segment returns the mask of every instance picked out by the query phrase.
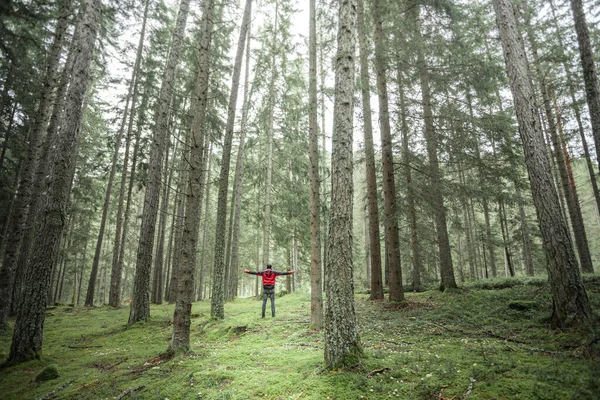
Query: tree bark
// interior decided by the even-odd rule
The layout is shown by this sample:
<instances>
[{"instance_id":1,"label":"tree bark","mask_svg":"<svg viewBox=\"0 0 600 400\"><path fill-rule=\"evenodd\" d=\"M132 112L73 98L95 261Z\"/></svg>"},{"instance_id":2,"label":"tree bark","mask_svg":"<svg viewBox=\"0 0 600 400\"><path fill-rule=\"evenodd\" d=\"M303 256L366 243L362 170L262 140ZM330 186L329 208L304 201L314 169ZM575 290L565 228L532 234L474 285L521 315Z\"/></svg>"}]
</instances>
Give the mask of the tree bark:
<instances>
[{"instance_id":1,"label":"tree bark","mask_svg":"<svg viewBox=\"0 0 600 400\"><path fill-rule=\"evenodd\" d=\"M363 354L357 327L354 302L353 263L352 259L353 163L352 147L353 143L353 119L355 63L355 41L356 5L354 0L339 0L338 47L335 59L334 122L331 169L332 168L331 216L328 246L328 257L325 270L326 307L325 312L325 366L330 370L349 367L358 363Z\"/></svg>"},{"instance_id":2,"label":"tree bark","mask_svg":"<svg viewBox=\"0 0 600 400\"><path fill-rule=\"evenodd\" d=\"M74 61L73 74L67 97L65 119L60 137L59 145L56 149L56 159L50 183L50 196L44 210L44 223L41 231L36 240L36 251L33 255L27 270L27 278L23 298L18 310L10 351L7 362L12 364L41 357L46 303L46 296L50 275L57 258L57 253L65 222L65 213L68 213L69 196L76 165L77 143L81 127L84 99L89 83L89 69L93 54L96 36L100 23L102 4L98 1L90 0L82 4L74 41L77 56Z\"/></svg>"},{"instance_id":3,"label":"tree bark","mask_svg":"<svg viewBox=\"0 0 600 400\"><path fill-rule=\"evenodd\" d=\"M524 148L525 162L531 184L533 198L537 213L545 252L547 257L547 267L553 302L552 326L560 328L577 324L592 326L591 310L588 299L580 274L567 225L561 214L558 195L553 185L550 173L550 163L544 150L544 143L527 69L527 62L523 44L520 39L513 7L509 0L493 0L498 25L510 84L515 106L520 133Z\"/></svg>"},{"instance_id":4,"label":"tree bark","mask_svg":"<svg viewBox=\"0 0 600 400\"><path fill-rule=\"evenodd\" d=\"M173 353L180 351L188 352L190 345L191 310L194 292L194 281L197 243L199 234L200 214L203 188L201 184L204 147L207 140L206 127L206 112L208 99L209 77L211 58L211 48L214 4L213 0L205 0L203 4L203 11L201 23L202 32L198 52L198 69L196 79L196 98L192 128L190 132L189 168L187 197L182 240L182 253L181 264L178 269L177 295L173 319L173 330L172 337L168 352Z\"/></svg>"},{"instance_id":5,"label":"tree bark","mask_svg":"<svg viewBox=\"0 0 600 400\"><path fill-rule=\"evenodd\" d=\"M148 173L138 248L136 262L133 297L128 321L128 325L147 319L150 314L150 304L149 297L153 247L158 209L159 196L161 184L162 164L168 133L169 107L173 93L177 66L180 56L189 8L190 0L181 0L174 30L172 36L172 41L164 72L159 96L157 104L148 168Z\"/></svg>"}]
</instances>

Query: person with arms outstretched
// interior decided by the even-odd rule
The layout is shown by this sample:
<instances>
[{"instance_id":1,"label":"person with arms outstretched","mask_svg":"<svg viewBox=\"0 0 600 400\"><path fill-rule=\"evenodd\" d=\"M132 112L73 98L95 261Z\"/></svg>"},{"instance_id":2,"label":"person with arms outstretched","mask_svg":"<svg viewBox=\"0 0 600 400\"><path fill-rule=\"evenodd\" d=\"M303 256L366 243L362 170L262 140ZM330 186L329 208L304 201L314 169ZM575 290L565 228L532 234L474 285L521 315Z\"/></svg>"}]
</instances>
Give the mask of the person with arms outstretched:
<instances>
[{"instance_id":1,"label":"person with arms outstretched","mask_svg":"<svg viewBox=\"0 0 600 400\"><path fill-rule=\"evenodd\" d=\"M262 276L263 288L262 318L265 318L265 313L267 298L271 298L271 305L272 317L275 317L275 287L276 277L282 275L289 275L294 273L296 271L293 270L285 272L280 272L272 270L272 265L268 264L266 270L260 271L250 271L247 269L244 270L245 273L249 274Z\"/></svg>"}]
</instances>

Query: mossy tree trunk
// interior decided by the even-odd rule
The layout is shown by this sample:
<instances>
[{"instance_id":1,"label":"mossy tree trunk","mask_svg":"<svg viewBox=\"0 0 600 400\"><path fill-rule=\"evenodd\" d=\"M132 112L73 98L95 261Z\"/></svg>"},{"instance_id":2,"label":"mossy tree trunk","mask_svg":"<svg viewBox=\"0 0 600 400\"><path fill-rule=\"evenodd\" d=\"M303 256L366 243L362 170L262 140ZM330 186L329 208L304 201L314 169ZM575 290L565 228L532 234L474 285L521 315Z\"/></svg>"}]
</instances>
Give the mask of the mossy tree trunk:
<instances>
[{"instance_id":1,"label":"mossy tree trunk","mask_svg":"<svg viewBox=\"0 0 600 400\"><path fill-rule=\"evenodd\" d=\"M325 365L330 370L347 367L357 364L362 356L362 349L357 327L354 302L353 264L352 253L353 172L353 110L354 100L356 3L352 0L339 0L338 47L335 59L334 120L331 168L331 178L332 182L330 223L328 241L328 255L325 271L325 288L326 298L325 321Z\"/></svg>"}]
</instances>

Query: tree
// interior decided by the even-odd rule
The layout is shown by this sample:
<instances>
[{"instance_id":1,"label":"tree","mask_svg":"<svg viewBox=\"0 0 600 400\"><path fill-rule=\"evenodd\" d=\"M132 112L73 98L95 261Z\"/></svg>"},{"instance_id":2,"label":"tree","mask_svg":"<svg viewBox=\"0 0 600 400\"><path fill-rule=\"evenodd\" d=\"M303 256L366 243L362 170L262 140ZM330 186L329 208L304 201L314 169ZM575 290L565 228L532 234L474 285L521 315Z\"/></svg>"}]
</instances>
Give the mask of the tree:
<instances>
[{"instance_id":1,"label":"tree","mask_svg":"<svg viewBox=\"0 0 600 400\"><path fill-rule=\"evenodd\" d=\"M320 329L323 323L322 275L321 241L320 200L319 163L317 107L317 76L316 65L317 61L316 24L316 11L315 0L310 0L309 5L309 109L309 150L310 172L310 195L311 259L311 323L315 328Z\"/></svg>"},{"instance_id":2,"label":"tree","mask_svg":"<svg viewBox=\"0 0 600 400\"><path fill-rule=\"evenodd\" d=\"M42 194L37 192L35 183L36 171L44 155L42 149L51 116L53 101L53 93L57 86L60 55L63 49L68 20L67 16L70 5L70 1L60 1L58 10L60 17L55 28L53 42L47 57L46 72L43 91L40 98L36 117L29 138L26 157L19 175L19 184L14 206L9 216L7 230L10 234L0 271L0 329L5 331L13 302L13 291L20 252L28 250L23 250L23 243L28 240L27 234L28 218L32 212L31 201ZM8 82L4 82L6 90ZM6 147L7 138L4 143Z\"/></svg>"},{"instance_id":3,"label":"tree","mask_svg":"<svg viewBox=\"0 0 600 400\"><path fill-rule=\"evenodd\" d=\"M237 295L238 289L239 246L240 232L240 221L243 190L244 162L246 135L248 128L248 115L252 93L249 76L250 67L251 23L249 22L246 41L246 55L244 85L243 101L238 150L236 158L236 168L234 176L234 184L231 215L230 220L230 253L230 275L229 286L230 294L229 298L232 299Z\"/></svg>"},{"instance_id":4,"label":"tree","mask_svg":"<svg viewBox=\"0 0 600 400\"><path fill-rule=\"evenodd\" d=\"M577 189L574 184L572 185L568 175L566 159L569 155L563 152L563 147L562 140L559 139L557 124L552 108L550 96L550 89L543 72L539 55L538 44L531 25L531 14L533 10L529 8L527 2L524 2L525 11L525 28L530 45L537 79L542 97L543 105L549 132L554 152L554 156L562 185L567 207L573 230L576 246L579 256L579 261L584 273L593 273L593 267L580 205L578 201ZM561 118L557 113L556 117Z\"/></svg>"},{"instance_id":5,"label":"tree","mask_svg":"<svg viewBox=\"0 0 600 400\"><path fill-rule=\"evenodd\" d=\"M171 46L163 74L160 92L155 111L155 124L153 129L145 196L137 255L133 297L128 321L129 325L147 318L150 314L149 288L152 257L162 173L163 160L167 139L170 103L172 98L176 71L179 62L181 50L189 8L190 0L181 0L176 22L173 32Z\"/></svg>"},{"instance_id":6,"label":"tree","mask_svg":"<svg viewBox=\"0 0 600 400\"><path fill-rule=\"evenodd\" d=\"M356 2L349 0L340 0L338 11L338 47L335 59L334 124L331 168L332 167L331 215L328 240L328 256L325 269L325 288L326 298L325 321L325 365L330 370L354 366L360 359L363 353L357 328L354 304L354 291L352 254L353 164L352 146L353 142L353 104L355 65L355 44Z\"/></svg>"},{"instance_id":7,"label":"tree","mask_svg":"<svg viewBox=\"0 0 600 400\"><path fill-rule=\"evenodd\" d=\"M379 213L375 164L370 98L371 94L369 73L368 68L368 56L367 52L364 4L364 0L357 0L357 27L359 47L360 67L360 75L362 99L364 127L365 156L366 168L368 221L370 252L371 274L371 287L370 300L380 300L384 298L381 258L380 236L379 225Z\"/></svg>"},{"instance_id":8,"label":"tree","mask_svg":"<svg viewBox=\"0 0 600 400\"><path fill-rule=\"evenodd\" d=\"M550 172L550 163L546 155L540 122L537 114L528 72L524 47L519 33L512 3L508 0L493 0L494 7L502 45L519 127L519 131L524 148L525 162L531 184L531 188L547 260L547 268L553 301L552 326L561 328L574 324L591 326L592 320L590 307L585 289L582 282L567 225L561 213L558 196L553 184Z\"/></svg>"},{"instance_id":9,"label":"tree","mask_svg":"<svg viewBox=\"0 0 600 400\"><path fill-rule=\"evenodd\" d=\"M226 225L227 205L231 151L236 107L245 42L250 21L252 0L246 0L235 59L230 96L229 99L226 130L223 141L223 150L220 170L215 241L212 295L211 300L211 316L216 317L220 319L224 319L224 308L225 294L224 285L226 265L225 261Z\"/></svg>"},{"instance_id":10,"label":"tree","mask_svg":"<svg viewBox=\"0 0 600 400\"><path fill-rule=\"evenodd\" d=\"M430 87L429 74L423 49L419 47L417 57L418 71L420 80L426 144L429 163L429 171L431 183L431 187L432 205L435 217L435 221L440 261L440 269L441 281L440 290L452 289L457 287L455 280L452 260L442 188L438 155L438 144L434 125L432 108L431 103L431 92ZM418 4L413 11L414 31L417 39L421 42L420 6Z\"/></svg>"},{"instance_id":11,"label":"tree","mask_svg":"<svg viewBox=\"0 0 600 400\"><path fill-rule=\"evenodd\" d=\"M76 165L77 143L81 127L84 100L89 84L89 71L102 12L102 5L99 1L87 0L81 7L73 43L77 55L74 61L72 77L65 107L70 112L65 114L58 145L56 149L55 161L50 182L50 193L44 210L44 223L36 238L36 250L27 268L27 278L22 301L19 305L9 356L8 363L16 363L41 357L47 292L53 267L57 260L57 253L65 224L64 214L68 209L70 190Z\"/></svg>"},{"instance_id":12,"label":"tree","mask_svg":"<svg viewBox=\"0 0 600 400\"><path fill-rule=\"evenodd\" d=\"M201 184L202 174L203 155L207 139L206 130L206 112L208 99L209 77L211 58L211 45L213 26L214 1L206 0L203 4L203 11L201 25L201 37L198 52L198 69L196 79L196 94L193 123L190 133L189 166L187 196L182 239L182 245L181 264L178 269L177 293L173 321L173 332L168 351L170 353L189 350L189 344L191 319L191 305L193 298L194 275L196 260L196 253L199 230L201 201L203 188Z\"/></svg>"}]
</instances>

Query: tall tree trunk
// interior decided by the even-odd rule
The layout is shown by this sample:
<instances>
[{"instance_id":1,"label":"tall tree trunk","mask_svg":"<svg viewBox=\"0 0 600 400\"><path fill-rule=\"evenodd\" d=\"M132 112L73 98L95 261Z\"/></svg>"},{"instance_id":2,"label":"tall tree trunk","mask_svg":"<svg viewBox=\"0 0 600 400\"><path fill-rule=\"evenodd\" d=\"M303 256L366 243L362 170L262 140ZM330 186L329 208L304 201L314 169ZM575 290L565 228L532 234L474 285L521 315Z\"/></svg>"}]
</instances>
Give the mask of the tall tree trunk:
<instances>
[{"instance_id":1,"label":"tall tree trunk","mask_svg":"<svg viewBox=\"0 0 600 400\"><path fill-rule=\"evenodd\" d=\"M408 109L406 105L403 74L398 60L397 71L398 97L398 110L401 123L402 141L402 153L404 177L406 181L406 187L407 215L410 227L410 242L412 261L411 279L413 290L416 290L422 286L421 278L421 274L423 270L422 259L419 243L417 220L417 215L415 203L415 190L413 185L411 161L411 153L409 147L409 130L407 118Z\"/></svg>"},{"instance_id":2,"label":"tall tree trunk","mask_svg":"<svg viewBox=\"0 0 600 400\"><path fill-rule=\"evenodd\" d=\"M252 0L246 0L246 4L242 20L234 66L231 91L229 99L226 129L223 142L223 148L219 181L219 190L217 204L217 211L214 256L213 279L211 303L211 316L221 319L224 319L224 304L225 300L224 281L226 268L225 261L226 226L227 206L231 152L236 107L238 95L241 70L245 41L248 29L248 25L250 21Z\"/></svg>"},{"instance_id":3,"label":"tall tree trunk","mask_svg":"<svg viewBox=\"0 0 600 400\"><path fill-rule=\"evenodd\" d=\"M276 45L279 14L278 16L279 1L275 0L275 18L271 40L271 75L269 83L267 121L267 158L263 221L263 251L262 258L263 268L270 263L270 247L271 225L271 199L273 159L274 129L274 117L276 82L277 78L276 57Z\"/></svg>"},{"instance_id":4,"label":"tall tree trunk","mask_svg":"<svg viewBox=\"0 0 600 400\"><path fill-rule=\"evenodd\" d=\"M418 65L422 95L423 115L425 123L425 134L430 173L432 202L434 210L437 236L437 242L439 251L441 283L440 290L452 289L457 287L454 274L446 217L446 213L443 196L438 157L438 148L437 137L435 131L431 103L431 95L430 90L429 75L424 55L422 49L418 53ZM415 33L419 39L421 37L420 26L419 7L414 9Z\"/></svg>"},{"instance_id":5,"label":"tall tree trunk","mask_svg":"<svg viewBox=\"0 0 600 400\"><path fill-rule=\"evenodd\" d=\"M393 159L393 146L391 134L387 88L387 79L386 75L388 67L385 52L386 46L382 24L382 16L383 12L381 0L373 0L372 9L374 29L375 63L379 108L379 115L382 149L384 207L386 220L385 231L387 262L389 270L389 301L404 301L404 293L402 283L402 277L397 216L396 194Z\"/></svg>"},{"instance_id":6,"label":"tall tree trunk","mask_svg":"<svg viewBox=\"0 0 600 400\"><path fill-rule=\"evenodd\" d=\"M380 300L384 298L383 281L382 275L378 201L372 123L370 96L371 98L370 82L368 66L368 47L366 41L365 14L364 9L364 0L357 0L357 26L360 61L360 74L364 128L364 136L366 171L368 230L369 234L371 275L370 286L370 300Z\"/></svg>"},{"instance_id":7,"label":"tall tree trunk","mask_svg":"<svg viewBox=\"0 0 600 400\"><path fill-rule=\"evenodd\" d=\"M148 173L138 248L137 254L133 296L128 323L129 325L148 318L150 314L149 292L152 257L162 173L162 163L168 135L169 109L174 88L176 71L180 56L189 8L190 0L181 0L175 27L173 31L171 45L163 75L159 97L157 103L154 127L148 167Z\"/></svg>"},{"instance_id":8,"label":"tall tree trunk","mask_svg":"<svg viewBox=\"0 0 600 400\"><path fill-rule=\"evenodd\" d=\"M34 358L39 358L42 354L43 331L46 303L46 296L50 275L57 258L57 252L65 223L64 216L68 209L70 191L76 165L78 136L81 130L81 122L83 111L84 97L89 85L89 70L97 33L100 23L102 5L99 1L90 0L82 4L74 41L77 51L73 69L73 75L67 97L66 107L69 111L65 116L59 145L56 149L56 160L50 182L50 196L44 210L44 224L40 233L36 239L36 251L33 255L28 267L26 284L22 301L19 307L8 360L9 365Z\"/></svg>"},{"instance_id":9,"label":"tall tree trunk","mask_svg":"<svg viewBox=\"0 0 600 400\"><path fill-rule=\"evenodd\" d=\"M125 274L125 278L122 285L121 280L122 272L124 267L125 253L129 229L129 222L131 215L131 209L133 193L133 189L135 185L137 159L139 154L140 143L143 121L143 117L148 103L149 95L145 92L138 113L138 120L136 128L136 133L131 166L131 170L129 176L129 180L127 192L127 198L125 204L125 209L123 219L123 231L120 240L118 263L116 269L111 275L111 286L121 293L121 299L125 294L125 286L127 282L130 265L128 262ZM116 299L116 304L120 304L120 299ZM129 246L130 253L134 246ZM118 297L118 292L113 295Z\"/></svg>"},{"instance_id":10,"label":"tall tree trunk","mask_svg":"<svg viewBox=\"0 0 600 400\"><path fill-rule=\"evenodd\" d=\"M172 161L169 163L169 148L167 145L165 160L164 180L166 184L163 189L162 200L160 204L161 209L159 221L159 229L157 241L154 270L154 275L152 293L152 303L157 304L162 304L163 300L164 280L164 249L166 234L166 228L172 179L175 168L176 157L179 141L179 133L174 144ZM185 110L185 103L183 107Z\"/></svg>"},{"instance_id":11,"label":"tall tree trunk","mask_svg":"<svg viewBox=\"0 0 600 400\"><path fill-rule=\"evenodd\" d=\"M247 132L248 111L250 106L249 102L253 91L250 87L250 78L249 80L251 53L250 55L251 29L251 20L248 24L246 43L246 56L243 101L238 151L236 161L236 168L234 178L233 206L230 224L231 236L230 282L231 298L237 296L239 257L240 219L241 211L241 204L243 192L244 160L246 130Z\"/></svg>"},{"instance_id":12,"label":"tall tree trunk","mask_svg":"<svg viewBox=\"0 0 600 400\"><path fill-rule=\"evenodd\" d=\"M578 43L585 87L586 96L592 127L592 131L596 149L597 159L600 167L600 84L599 86L597 71L594 60L594 55L584 12L583 7L582 0L570 0Z\"/></svg>"},{"instance_id":13,"label":"tall tree trunk","mask_svg":"<svg viewBox=\"0 0 600 400\"><path fill-rule=\"evenodd\" d=\"M124 232L123 225L123 207L125 200L125 194L127 183L127 171L129 162L130 146L132 135L134 117L137 103L139 80L139 73L142 57L142 52L145 39L145 34L150 0L145 0L142 24L135 61L132 73L131 84L133 88L131 98L131 110L129 113L129 121L126 136L126 144L124 156L117 211L112 263L109 297L109 305L113 307L119 307L120 301L122 266L122 262L119 262L121 253L122 237ZM132 164L132 175L135 167Z\"/></svg>"},{"instance_id":14,"label":"tall tree trunk","mask_svg":"<svg viewBox=\"0 0 600 400\"><path fill-rule=\"evenodd\" d=\"M70 1L64 0L59 2L59 19L56 26L52 45L48 54L44 84L34 122L29 136L26 157L20 170L20 179L14 205L8 223L8 238L0 272L0 330L6 329L9 315L12 308L16 269L23 244L26 240L28 214L31 210L30 206L31 200L42 194L34 192L36 188L34 182L36 175L36 168L40 163L41 154L40 150L51 116L53 93L57 85L59 60L64 44L64 39L68 22L68 17L70 6Z\"/></svg>"},{"instance_id":15,"label":"tall tree trunk","mask_svg":"<svg viewBox=\"0 0 600 400\"><path fill-rule=\"evenodd\" d=\"M569 178L566 165L565 156L562 150L562 145L557 132L557 127L552 108L549 90L542 71L538 51L538 45L531 24L531 14L532 10L528 7L526 2L524 2L525 12L525 21L527 36L532 50L532 54L538 82L542 96L545 114L548 124L548 129L550 136L560 178L575 239L575 243L578 251L580 264L584 272L593 272L592 261L580 206L577 200L577 191L575 186L570 184Z\"/></svg>"},{"instance_id":16,"label":"tall tree trunk","mask_svg":"<svg viewBox=\"0 0 600 400\"><path fill-rule=\"evenodd\" d=\"M319 148L318 141L319 137L318 122L317 85L317 76L316 5L315 0L309 0L309 7L309 151L310 173L310 213L311 267L310 271L311 281L311 325L317 329L321 329L323 325L322 267L321 246L321 214L319 160Z\"/></svg>"},{"instance_id":17,"label":"tall tree trunk","mask_svg":"<svg viewBox=\"0 0 600 400\"><path fill-rule=\"evenodd\" d=\"M582 248L578 249L580 254L580 260L583 273L594 273L594 270L592 260L588 246L588 242L576 186L576 184L572 169L570 158L564 137L561 118L556 99L556 97L552 91L554 109L556 113L557 121L557 141L559 142L565 165L566 175L566 180L569 187L572 198L574 214L574 218L578 221L577 225L573 224L573 228L575 232L575 237L581 241ZM583 260L584 256L590 257L585 263Z\"/></svg>"},{"instance_id":18,"label":"tall tree trunk","mask_svg":"<svg viewBox=\"0 0 600 400\"><path fill-rule=\"evenodd\" d=\"M487 193L483 193L483 196L481 200L484 214L485 232L485 244L489 253L489 257L492 278L497 276L497 270L495 252L495 247L491 230L489 206L489 199ZM485 186L485 178L483 170L483 163L481 157L481 146L479 138L476 134L474 138L476 140L475 153L478 166L478 172L479 184L483 189ZM475 117L473 109L472 98L470 90L466 90L467 103L469 111L469 115L472 121L475 121ZM486 269L486 279L487 277L487 267Z\"/></svg>"},{"instance_id":19,"label":"tall tree trunk","mask_svg":"<svg viewBox=\"0 0 600 400\"><path fill-rule=\"evenodd\" d=\"M115 141L115 146L111 162L111 167L106 188L100 224L96 246L89 279L85 303L85 307L94 307L94 294L96 290L95 286L96 282L101 255L105 229L109 211L111 194L119 156L122 138L125 130L129 109L129 105L132 95L135 80L135 76L133 76L130 83L126 100L122 120Z\"/></svg>"},{"instance_id":20,"label":"tall tree trunk","mask_svg":"<svg viewBox=\"0 0 600 400\"><path fill-rule=\"evenodd\" d=\"M550 173L550 163L544 150L544 143L528 74L524 47L519 34L512 4L509 0L493 0L498 25L510 84L513 95L520 133L524 148L525 162L531 184L533 198L537 213L545 251L547 256L547 267L553 302L552 326L563 327L574 324L591 326L592 322L591 310L586 292L582 282L567 225L560 211L558 195L553 185Z\"/></svg>"},{"instance_id":21,"label":"tall tree trunk","mask_svg":"<svg viewBox=\"0 0 600 400\"><path fill-rule=\"evenodd\" d=\"M353 119L355 64L355 41L356 7L355 1L339 0L338 47L335 61L334 122L331 166L332 170L331 215L328 248L328 257L325 269L325 289L326 297L325 320L325 366L330 370L352 366L359 362L363 354L357 327L354 302L353 263L352 259L353 161L352 147L353 143Z\"/></svg>"},{"instance_id":22,"label":"tall tree trunk","mask_svg":"<svg viewBox=\"0 0 600 400\"><path fill-rule=\"evenodd\" d=\"M177 295L173 319L173 330L172 337L168 352L188 351L190 346L191 304L193 300L197 242L199 233L200 213L203 187L201 185L204 147L207 140L206 129L206 112L208 99L209 77L211 58L211 48L214 4L213 0L205 0L203 4L203 11L201 23L202 32L198 52L198 70L196 80L196 98L192 128L190 132L191 137L189 153L189 177L182 243L183 241L181 264L178 269Z\"/></svg>"}]
</instances>

